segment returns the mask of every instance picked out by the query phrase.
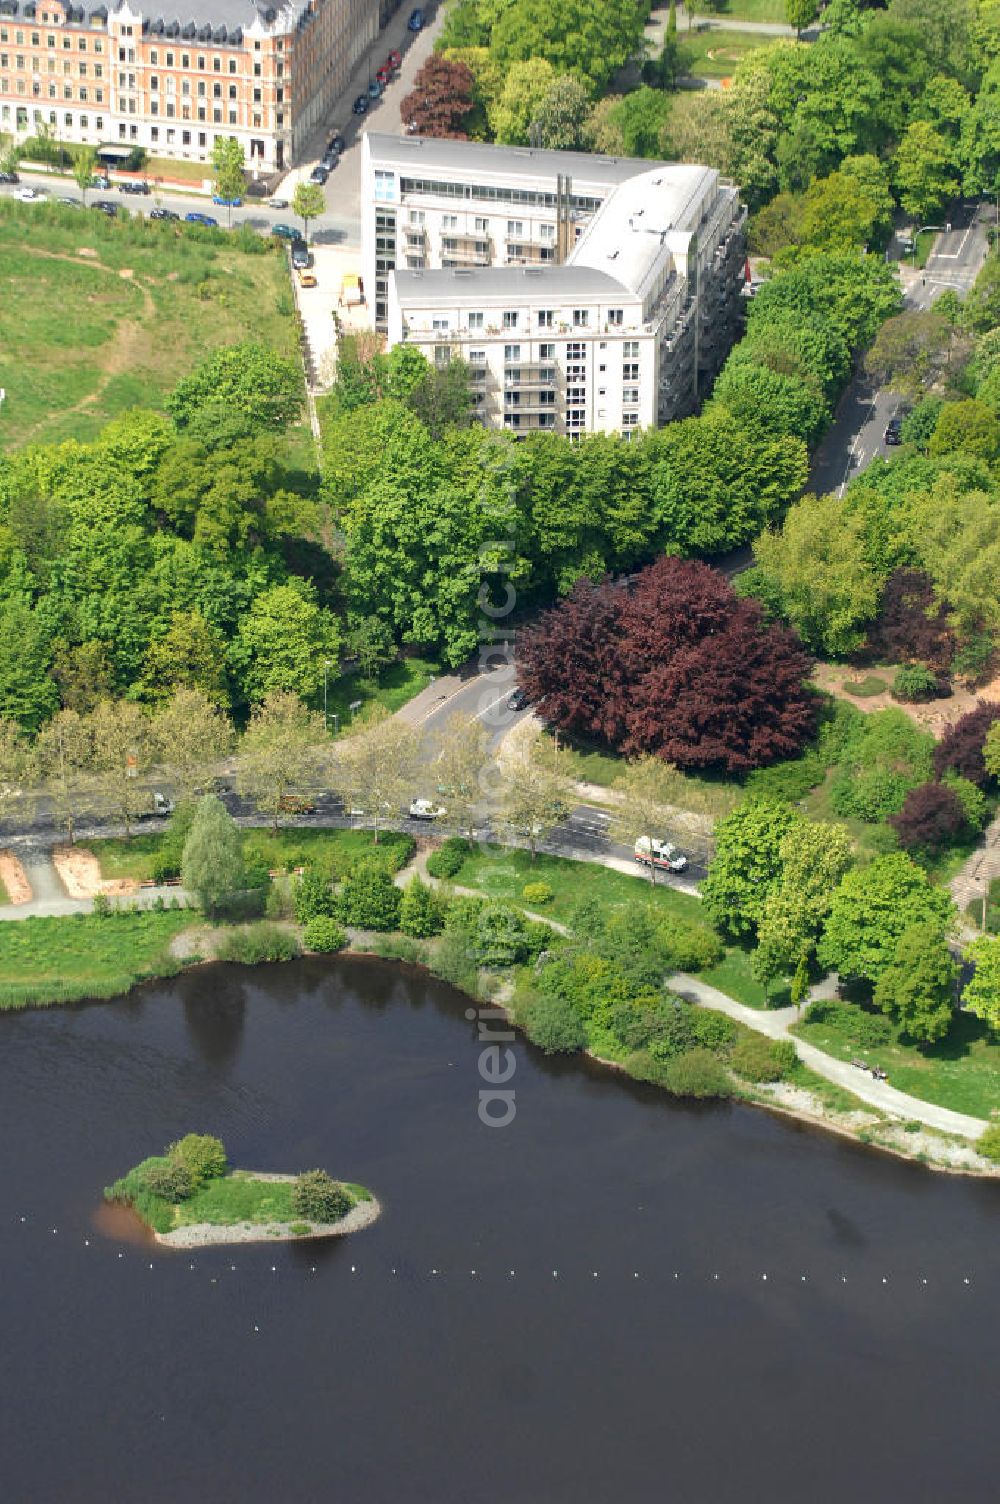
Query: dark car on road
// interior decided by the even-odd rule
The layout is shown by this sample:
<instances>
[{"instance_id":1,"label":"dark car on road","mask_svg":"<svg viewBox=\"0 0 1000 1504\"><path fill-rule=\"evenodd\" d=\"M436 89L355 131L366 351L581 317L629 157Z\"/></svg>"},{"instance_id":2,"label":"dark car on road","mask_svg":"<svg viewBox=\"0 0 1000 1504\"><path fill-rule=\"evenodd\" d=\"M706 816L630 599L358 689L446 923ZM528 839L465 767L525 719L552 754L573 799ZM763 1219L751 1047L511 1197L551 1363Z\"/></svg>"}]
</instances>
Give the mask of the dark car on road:
<instances>
[{"instance_id":1,"label":"dark car on road","mask_svg":"<svg viewBox=\"0 0 1000 1504\"><path fill-rule=\"evenodd\" d=\"M321 164L327 174L335 169L340 160L340 156L339 152L332 152L328 151L321 160Z\"/></svg>"},{"instance_id":2,"label":"dark car on road","mask_svg":"<svg viewBox=\"0 0 1000 1504\"><path fill-rule=\"evenodd\" d=\"M271 230L272 236L290 241L297 241L300 237L300 231L296 228L284 223L280 222L272 225Z\"/></svg>"},{"instance_id":3,"label":"dark car on road","mask_svg":"<svg viewBox=\"0 0 1000 1504\"><path fill-rule=\"evenodd\" d=\"M305 240L298 236L290 245L291 264L297 269L305 269L311 264L312 258Z\"/></svg>"},{"instance_id":4,"label":"dark car on road","mask_svg":"<svg viewBox=\"0 0 1000 1504\"><path fill-rule=\"evenodd\" d=\"M402 60L401 53L397 50L391 50L382 66L387 72L394 73L401 68Z\"/></svg>"},{"instance_id":5,"label":"dark car on road","mask_svg":"<svg viewBox=\"0 0 1000 1504\"><path fill-rule=\"evenodd\" d=\"M148 183L144 181L127 181L119 183L118 187L120 193L134 195L147 195L151 192Z\"/></svg>"},{"instance_id":6,"label":"dark car on road","mask_svg":"<svg viewBox=\"0 0 1000 1504\"><path fill-rule=\"evenodd\" d=\"M309 178L310 183L322 186L326 183L330 171L321 163L315 166L310 173Z\"/></svg>"},{"instance_id":7,"label":"dark car on road","mask_svg":"<svg viewBox=\"0 0 1000 1504\"><path fill-rule=\"evenodd\" d=\"M116 217L118 212L118 206L114 201L98 199L92 202L91 207L100 211L109 217Z\"/></svg>"},{"instance_id":8,"label":"dark car on road","mask_svg":"<svg viewBox=\"0 0 1000 1504\"><path fill-rule=\"evenodd\" d=\"M887 446L894 446L902 444L902 418L898 416L894 416L889 422L885 430L884 437L884 441Z\"/></svg>"},{"instance_id":9,"label":"dark car on road","mask_svg":"<svg viewBox=\"0 0 1000 1504\"><path fill-rule=\"evenodd\" d=\"M166 221L175 221L179 220L179 213L162 207L156 207L150 211L149 217L151 220Z\"/></svg>"},{"instance_id":10,"label":"dark car on road","mask_svg":"<svg viewBox=\"0 0 1000 1504\"><path fill-rule=\"evenodd\" d=\"M418 32L423 29L425 22L424 12L421 8L416 8L411 12L407 23L408 29L412 32Z\"/></svg>"},{"instance_id":11,"label":"dark car on road","mask_svg":"<svg viewBox=\"0 0 1000 1504\"><path fill-rule=\"evenodd\" d=\"M517 712L527 707L529 703L528 697L524 690L518 685L508 697L507 704L508 709Z\"/></svg>"},{"instance_id":12,"label":"dark car on road","mask_svg":"<svg viewBox=\"0 0 1000 1504\"><path fill-rule=\"evenodd\" d=\"M8 184L15 185L20 182L19 174L15 171L0 172L0 184Z\"/></svg>"},{"instance_id":13,"label":"dark car on road","mask_svg":"<svg viewBox=\"0 0 1000 1504\"><path fill-rule=\"evenodd\" d=\"M205 227L218 227L218 221L213 217L198 211L191 211L184 215L185 222L201 225Z\"/></svg>"},{"instance_id":14,"label":"dark car on road","mask_svg":"<svg viewBox=\"0 0 1000 1504\"><path fill-rule=\"evenodd\" d=\"M353 102L352 110L355 115L362 115L366 113L368 109L368 99L366 94L359 94Z\"/></svg>"},{"instance_id":15,"label":"dark car on road","mask_svg":"<svg viewBox=\"0 0 1000 1504\"><path fill-rule=\"evenodd\" d=\"M368 87L368 95L370 100L374 102L381 98L383 91L383 86L379 80L376 78L370 81Z\"/></svg>"},{"instance_id":16,"label":"dark car on road","mask_svg":"<svg viewBox=\"0 0 1000 1504\"><path fill-rule=\"evenodd\" d=\"M213 195L213 203L225 207L242 207L243 200L241 196L236 196L229 198L217 193Z\"/></svg>"},{"instance_id":17,"label":"dark car on road","mask_svg":"<svg viewBox=\"0 0 1000 1504\"><path fill-rule=\"evenodd\" d=\"M345 149L346 144L343 135L339 132L335 131L331 136L327 144L326 153L342 153Z\"/></svg>"}]
</instances>

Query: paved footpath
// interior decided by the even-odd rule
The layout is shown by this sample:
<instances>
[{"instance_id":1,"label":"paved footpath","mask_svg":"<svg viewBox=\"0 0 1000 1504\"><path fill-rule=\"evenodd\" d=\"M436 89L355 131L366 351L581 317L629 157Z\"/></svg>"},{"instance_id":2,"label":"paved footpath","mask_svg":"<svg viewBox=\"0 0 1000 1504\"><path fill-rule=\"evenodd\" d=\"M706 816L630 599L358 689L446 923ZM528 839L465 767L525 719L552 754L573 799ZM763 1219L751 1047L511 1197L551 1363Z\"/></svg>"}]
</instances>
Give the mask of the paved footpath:
<instances>
[{"instance_id":1,"label":"paved footpath","mask_svg":"<svg viewBox=\"0 0 1000 1504\"><path fill-rule=\"evenodd\" d=\"M8 903L0 905L0 921L14 921L37 917L64 917L93 911L93 900L70 898L58 877L50 852L36 849L21 852L21 859L33 896L28 902L17 904ZM111 899L115 905L134 905L140 908L151 908L161 896L168 904L172 899L187 903L185 892L176 886L158 886L140 889L136 894Z\"/></svg>"},{"instance_id":2,"label":"paved footpath","mask_svg":"<svg viewBox=\"0 0 1000 1504\"><path fill-rule=\"evenodd\" d=\"M790 1033L790 1026L797 1021L798 1011L794 1006L778 1009L756 1010L739 1003L698 978L679 972L668 983L683 998L724 1013L755 1030L776 1039L790 1039L803 1063L818 1074L849 1091L864 1102L905 1120L915 1120L940 1131L974 1140L978 1138L988 1125L986 1121L923 1101L876 1080L847 1062L838 1060Z\"/></svg>"}]
</instances>

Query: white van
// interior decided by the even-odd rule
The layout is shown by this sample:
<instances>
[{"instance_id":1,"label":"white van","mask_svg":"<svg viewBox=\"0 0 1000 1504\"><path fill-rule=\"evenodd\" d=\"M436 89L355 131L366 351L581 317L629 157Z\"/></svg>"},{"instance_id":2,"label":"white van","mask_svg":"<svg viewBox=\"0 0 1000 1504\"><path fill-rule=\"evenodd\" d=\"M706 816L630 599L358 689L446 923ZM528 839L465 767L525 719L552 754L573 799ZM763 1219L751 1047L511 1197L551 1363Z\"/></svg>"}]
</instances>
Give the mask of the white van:
<instances>
[{"instance_id":1,"label":"white van","mask_svg":"<svg viewBox=\"0 0 1000 1504\"><path fill-rule=\"evenodd\" d=\"M637 839L634 846L634 859L639 864L676 872L684 871L688 864L688 858L671 842L643 836Z\"/></svg>"}]
</instances>

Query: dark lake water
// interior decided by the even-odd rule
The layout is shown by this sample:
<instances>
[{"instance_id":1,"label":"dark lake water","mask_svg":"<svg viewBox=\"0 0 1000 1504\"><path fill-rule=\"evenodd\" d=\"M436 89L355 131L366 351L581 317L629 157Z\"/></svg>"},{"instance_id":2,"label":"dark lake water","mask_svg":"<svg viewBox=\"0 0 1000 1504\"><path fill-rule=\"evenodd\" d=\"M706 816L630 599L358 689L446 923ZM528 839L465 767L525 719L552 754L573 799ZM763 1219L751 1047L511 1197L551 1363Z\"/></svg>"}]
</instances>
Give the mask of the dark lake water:
<instances>
[{"instance_id":1,"label":"dark lake water","mask_svg":"<svg viewBox=\"0 0 1000 1504\"><path fill-rule=\"evenodd\" d=\"M984 1501L996 1498L1000 1186L940 1177L746 1108L681 1106L580 1062L553 1064L516 1041L516 1118L506 1129L488 1129L478 1119L480 1042L461 995L421 974L375 961L342 959L258 970L205 969L118 1002L0 1016L0 1497L11 1504L188 1501L540 1504L588 1501ZM275 1171L320 1166L373 1187L386 1208L376 1227L343 1242L164 1253L94 1229L101 1187L136 1160L191 1128L220 1134L236 1164Z\"/></svg>"}]
</instances>

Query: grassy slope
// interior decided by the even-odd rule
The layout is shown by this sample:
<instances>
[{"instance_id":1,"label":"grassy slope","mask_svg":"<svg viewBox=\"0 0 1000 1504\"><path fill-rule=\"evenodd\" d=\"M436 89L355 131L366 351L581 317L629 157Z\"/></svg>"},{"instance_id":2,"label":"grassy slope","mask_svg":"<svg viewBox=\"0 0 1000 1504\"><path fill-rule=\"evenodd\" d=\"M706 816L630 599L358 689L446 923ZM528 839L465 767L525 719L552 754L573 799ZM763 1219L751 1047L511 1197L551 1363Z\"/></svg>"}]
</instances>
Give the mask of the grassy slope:
<instances>
[{"instance_id":1,"label":"grassy slope","mask_svg":"<svg viewBox=\"0 0 1000 1504\"><path fill-rule=\"evenodd\" d=\"M296 345L286 267L279 254L252 255L180 232L169 224L111 221L96 212L4 200L0 205L0 249L6 294L0 305L0 384L8 392L0 416L0 440L7 445L92 437L102 424L129 406L159 406L165 393L211 348L253 337L290 356Z\"/></svg>"},{"instance_id":2,"label":"grassy slope","mask_svg":"<svg viewBox=\"0 0 1000 1504\"><path fill-rule=\"evenodd\" d=\"M107 918L88 916L61 918L32 918L0 925L0 1010L93 997L111 997L127 992L139 979L170 974L177 968L169 955L169 945L174 936L193 923L193 915L182 910Z\"/></svg>"},{"instance_id":3,"label":"grassy slope","mask_svg":"<svg viewBox=\"0 0 1000 1504\"><path fill-rule=\"evenodd\" d=\"M380 674L378 683L373 685L357 675L345 676L329 686L327 707L331 717L330 726L334 727L333 712L338 714L342 732L350 722L350 703L360 700L364 708L373 703L379 703L393 714L426 687L432 676L441 673L440 665L418 657L403 659L392 665Z\"/></svg>"},{"instance_id":4,"label":"grassy slope","mask_svg":"<svg viewBox=\"0 0 1000 1504\"><path fill-rule=\"evenodd\" d=\"M848 1060L858 1056L887 1070L891 1085L922 1100L985 1119L1000 1105L1000 1042L991 1042L985 1026L967 1014L958 1014L945 1042L922 1048L901 1041L895 1028L891 1043L875 1046L860 1045L853 1025L863 1017L855 1010L822 1022L804 1021L794 1026L793 1033L839 1059Z\"/></svg>"},{"instance_id":5,"label":"grassy slope","mask_svg":"<svg viewBox=\"0 0 1000 1504\"><path fill-rule=\"evenodd\" d=\"M679 33L681 60L683 71L695 77L718 79L731 77L741 60L752 51L773 41L769 35L734 29L707 29L701 32L693 31L689 34L682 28Z\"/></svg>"}]
</instances>

